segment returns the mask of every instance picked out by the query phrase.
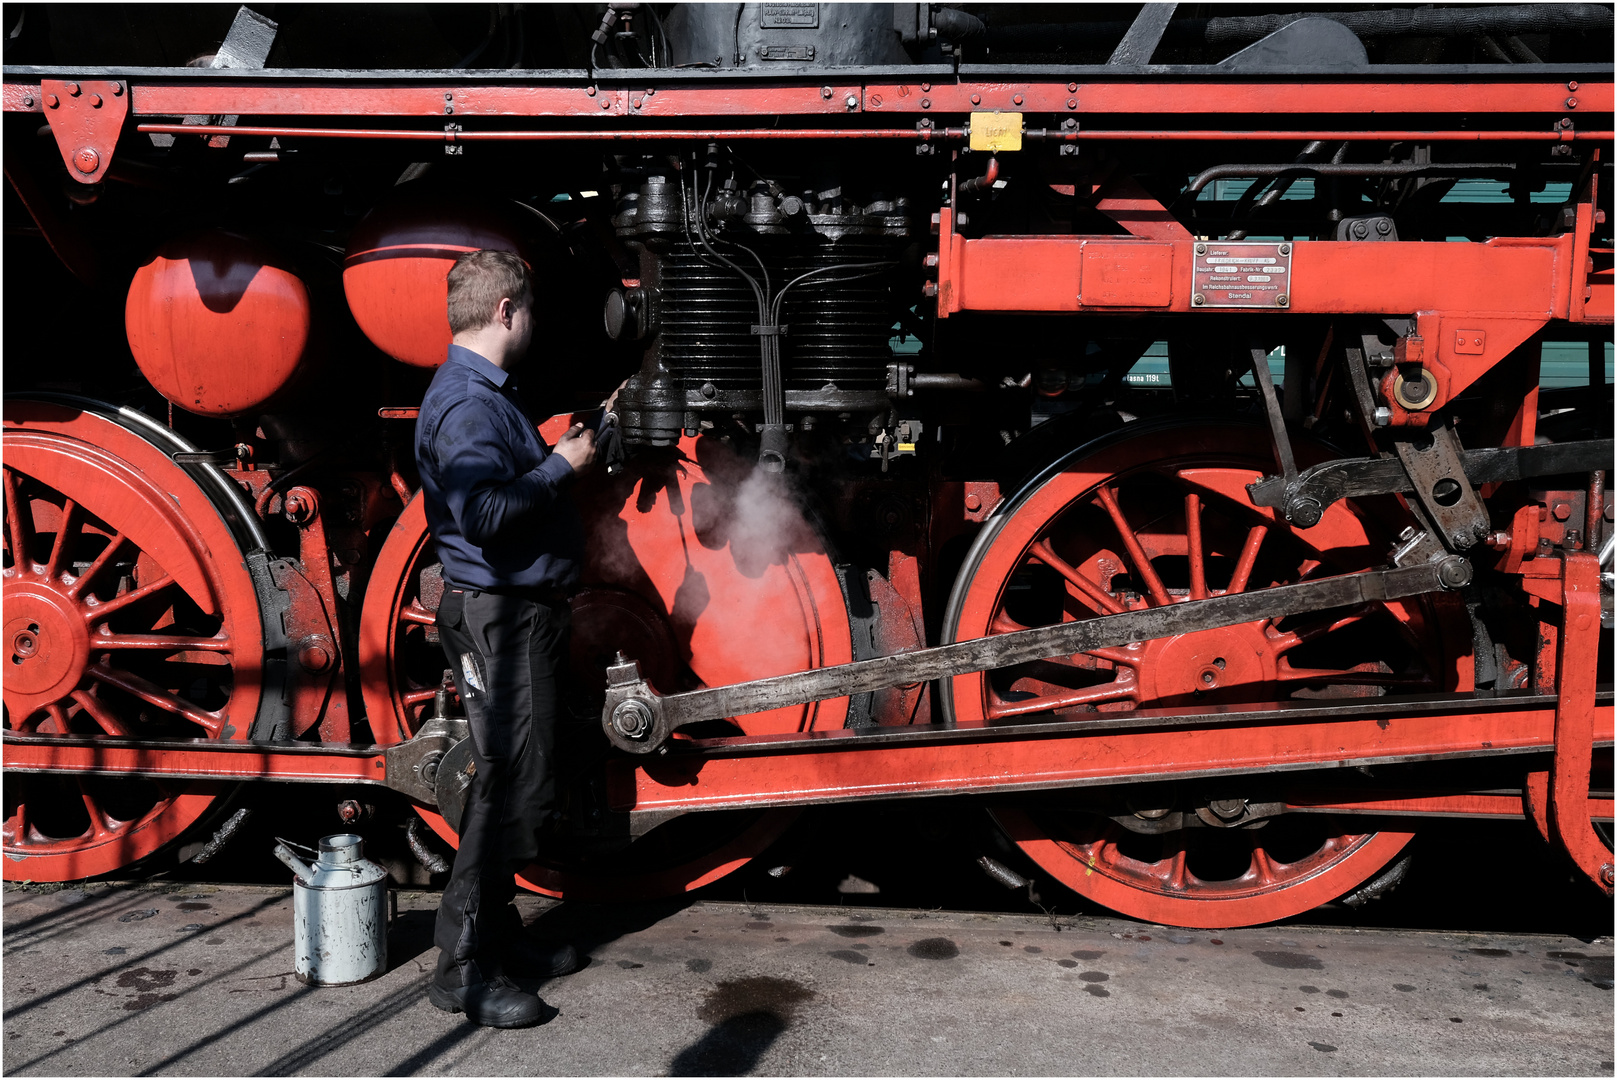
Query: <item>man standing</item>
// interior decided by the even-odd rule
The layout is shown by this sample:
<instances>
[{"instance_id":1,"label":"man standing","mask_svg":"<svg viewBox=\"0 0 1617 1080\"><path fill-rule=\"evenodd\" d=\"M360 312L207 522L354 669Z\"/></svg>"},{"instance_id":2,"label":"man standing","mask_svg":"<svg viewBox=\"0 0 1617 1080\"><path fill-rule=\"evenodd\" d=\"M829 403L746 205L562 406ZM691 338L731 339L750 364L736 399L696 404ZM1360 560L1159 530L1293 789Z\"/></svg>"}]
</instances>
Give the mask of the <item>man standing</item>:
<instances>
[{"instance_id":1,"label":"man standing","mask_svg":"<svg viewBox=\"0 0 1617 1080\"><path fill-rule=\"evenodd\" d=\"M448 314L453 341L421 404L415 446L428 522L443 566L444 588L436 625L468 718L475 767L460 828L459 847L437 917L435 940L442 952L427 995L435 1006L492 1027L523 1027L538 1023L543 1003L508 980L507 971L530 976L561 975L577 969L577 956L569 946L547 949L523 937L513 878L537 855L536 833L554 806L554 727L560 700L558 674L567 657L570 592L577 588L583 552L582 520L565 493L575 474L595 460L594 434L577 424L550 450L542 442L516 391L513 370L526 355L532 336L532 281L523 260L508 252L482 249L459 257L448 274Z\"/></svg>"}]
</instances>

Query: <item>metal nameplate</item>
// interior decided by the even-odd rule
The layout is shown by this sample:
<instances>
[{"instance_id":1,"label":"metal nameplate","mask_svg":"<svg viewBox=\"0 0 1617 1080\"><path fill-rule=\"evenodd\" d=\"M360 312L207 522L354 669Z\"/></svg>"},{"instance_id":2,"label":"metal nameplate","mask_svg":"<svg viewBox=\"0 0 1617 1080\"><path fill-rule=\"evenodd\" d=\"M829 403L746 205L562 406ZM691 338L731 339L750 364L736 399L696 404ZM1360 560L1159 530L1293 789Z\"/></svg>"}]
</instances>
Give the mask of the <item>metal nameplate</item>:
<instances>
[{"instance_id":1,"label":"metal nameplate","mask_svg":"<svg viewBox=\"0 0 1617 1080\"><path fill-rule=\"evenodd\" d=\"M761 29L812 28L819 28L819 3L763 3L759 25Z\"/></svg>"},{"instance_id":2,"label":"metal nameplate","mask_svg":"<svg viewBox=\"0 0 1617 1080\"><path fill-rule=\"evenodd\" d=\"M1196 242L1194 249L1192 306L1212 308L1249 308L1284 309L1290 305L1290 287L1293 244L1289 242L1208 242Z\"/></svg>"},{"instance_id":3,"label":"metal nameplate","mask_svg":"<svg viewBox=\"0 0 1617 1080\"><path fill-rule=\"evenodd\" d=\"M793 61L812 61L815 57L815 45L764 45L758 48L757 55L760 60Z\"/></svg>"}]
</instances>

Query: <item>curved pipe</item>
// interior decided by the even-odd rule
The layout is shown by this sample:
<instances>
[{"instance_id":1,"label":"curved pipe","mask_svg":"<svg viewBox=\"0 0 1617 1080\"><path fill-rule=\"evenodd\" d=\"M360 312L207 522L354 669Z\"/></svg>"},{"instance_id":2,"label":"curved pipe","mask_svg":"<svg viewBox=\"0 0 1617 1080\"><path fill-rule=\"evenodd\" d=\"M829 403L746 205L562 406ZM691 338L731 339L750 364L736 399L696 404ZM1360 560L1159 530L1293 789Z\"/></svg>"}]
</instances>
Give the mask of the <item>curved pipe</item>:
<instances>
[{"instance_id":1,"label":"curved pipe","mask_svg":"<svg viewBox=\"0 0 1617 1080\"><path fill-rule=\"evenodd\" d=\"M992 189L999 175L999 165L996 157L991 155L985 174L979 177L974 177L963 182L958 187L958 194L965 196L975 196Z\"/></svg>"}]
</instances>

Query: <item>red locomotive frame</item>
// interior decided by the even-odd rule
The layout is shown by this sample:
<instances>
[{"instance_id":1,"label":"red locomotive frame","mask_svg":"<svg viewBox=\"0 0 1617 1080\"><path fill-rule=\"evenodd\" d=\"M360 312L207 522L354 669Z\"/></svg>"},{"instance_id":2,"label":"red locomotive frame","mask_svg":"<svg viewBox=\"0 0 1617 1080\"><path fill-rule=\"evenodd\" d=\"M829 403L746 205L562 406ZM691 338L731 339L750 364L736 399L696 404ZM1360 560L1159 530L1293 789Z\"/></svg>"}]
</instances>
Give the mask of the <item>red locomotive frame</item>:
<instances>
[{"instance_id":1,"label":"red locomotive frame","mask_svg":"<svg viewBox=\"0 0 1617 1080\"><path fill-rule=\"evenodd\" d=\"M49 837L8 806L6 876L70 878L110 872L153 853L202 819L218 782L247 779L386 784L411 796L446 840L453 830L433 811L454 741L436 685L403 685L394 674L406 629L432 625L430 597L414 590L426 536L419 501L399 472L308 482L240 460L217 470L150 421L61 400L8 405L5 451L8 542L6 644L45 678L7 674L7 775L154 778L165 794L146 818L119 819L81 784L92 825L80 837ZM1283 917L1346 893L1392 861L1421 815L1526 817L1609 895L1613 856L1590 822L1612 820L1611 793L1590 780L1593 758L1614 745L1611 687L1596 685L1604 620L1596 537L1611 530L1603 489L1605 465L1592 469L1581 542L1530 501L1468 557L1516 580L1539 643L1520 692L1477 697L1465 676L1416 696L1157 707L1087 713L1013 710L973 671L950 677L951 723L927 724L921 689L906 698L910 723L843 728L834 700L736 735L664 739L665 754L613 756L601 766L609 805L631 837L691 811L746 811L890 796L1113 790L1124 784L1271 774L1269 810L1248 803L1220 827L1284 813L1387 819L1393 831L1346 828L1287 869L1263 854L1232 884L1186 887L1183 852L1143 868L1107 836L1062 833L1040 803L999 809L1000 824L1046 869L1101 902L1158 921L1215 926ZM958 150L991 115L1018 114L1012 146L1257 145L1278 141L1574 146L1603 160L1612 153L1610 70L1595 82L1535 74L1216 77L950 75L708 80L649 72L588 80L153 70L6 71L3 110L46 119L69 178L89 187L117 172L123 140L163 134L206 140L221 155L233 140L433 143L478 154L486 144L557 143L571 148L860 139ZM973 236L962 233L958 177L934 208L924 296L939 320L980 312L1214 321L1264 308L1264 318L1396 316L1410 320L1380 378L1365 387L1386 430L1423 429L1551 323L1608 328L1613 320L1612 251L1592 247L1610 203L1592 168L1555 234L1445 243L1231 242L1197 237L1121 169L1093 174L1088 189L1064 192L1117 222L1120 232ZM1293 538L1308 528L1242 494L1269 470L1186 445L1176 477L1199 468L1167 533L1128 527L1115 501L1137 462L1065 493L1003 491L992 481L930 483L932 535L877 568L914 623L881 650L897 657L922 645L937 592L922 587L915 560L934 560L944 541L990 522L975 565L1002 586L1030 556L1065 577L1098 617L1240 594L1267 529ZM780 830L780 816L764 814L680 864L625 879L536 866L530 885L569 896L696 887L739 865ZM1501 760L1524 754L1520 787L1502 792L1417 784L1375 788L1285 783L1292 772L1396 763ZM145 647L222 657L235 673L228 705L211 712L98 661L109 650ZM1056 555L1045 532L1081 503L1116 520L1140 596L1130 601ZM104 560L127 544L167 572L107 601L84 589L100 565L69 571L64 539L87 505L99 520L132 523L106 540ZM248 737L265 656L259 575L271 574L285 600L290 741L267 744ZM213 601L222 629L197 640L107 630L109 612L173 587ZM207 739L138 738L114 715L91 735L66 723L72 701L97 715L95 684L113 687L203 728ZM1223 538L1203 537L1202 512L1220 499L1246 501L1256 538L1225 589L1209 586L1206 566ZM992 589L979 596L960 585L946 642L1019 627ZM239 560L259 519L283 518L297 527L298 555L267 568ZM1533 447L1538 417L1537 369L1516 377L1521 395L1489 447ZM1159 653L1130 678L1222 677L1199 652ZM833 611L807 666L856 665L859 658ZM1415 637L1447 634L1441 601L1389 602ZM67 264L79 257L38 192L21 176L15 187ZM1257 299L1210 283L1245 258L1275 268ZM213 516L163 493L197 490L199 468L235 486ZM1172 596L1149 569L1168 550L1191 560L1189 592ZM66 503L30 502L19 477L47 478ZM366 590L357 627L338 616L353 587ZM1356 530L1339 502L1323 511L1325 531ZM1028 527L1015 516L1040 497L1057 501ZM1281 645L1270 645L1266 670L1294 670ZM407 504L381 544L393 499ZM820 598L815 582L778 588ZM1227 622L1197 632L1235 638Z\"/></svg>"}]
</instances>

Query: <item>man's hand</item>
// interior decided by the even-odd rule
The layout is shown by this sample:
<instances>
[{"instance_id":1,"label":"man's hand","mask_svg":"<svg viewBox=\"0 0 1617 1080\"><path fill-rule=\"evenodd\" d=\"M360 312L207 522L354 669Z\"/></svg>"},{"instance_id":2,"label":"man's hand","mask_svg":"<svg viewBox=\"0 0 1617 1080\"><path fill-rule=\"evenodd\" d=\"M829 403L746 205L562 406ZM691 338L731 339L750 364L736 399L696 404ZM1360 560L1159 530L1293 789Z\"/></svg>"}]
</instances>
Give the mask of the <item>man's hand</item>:
<instances>
[{"instance_id":1,"label":"man's hand","mask_svg":"<svg viewBox=\"0 0 1617 1080\"><path fill-rule=\"evenodd\" d=\"M582 422L572 426L557 442L554 452L569 462L574 471L582 471L595 461L596 456L595 435Z\"/></svg>"}]
</instances>

